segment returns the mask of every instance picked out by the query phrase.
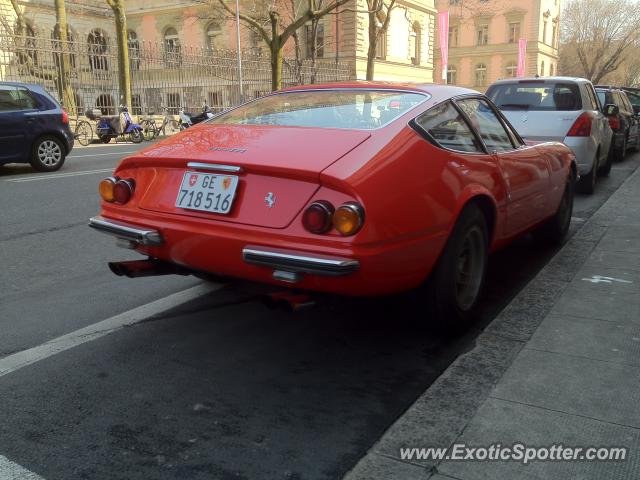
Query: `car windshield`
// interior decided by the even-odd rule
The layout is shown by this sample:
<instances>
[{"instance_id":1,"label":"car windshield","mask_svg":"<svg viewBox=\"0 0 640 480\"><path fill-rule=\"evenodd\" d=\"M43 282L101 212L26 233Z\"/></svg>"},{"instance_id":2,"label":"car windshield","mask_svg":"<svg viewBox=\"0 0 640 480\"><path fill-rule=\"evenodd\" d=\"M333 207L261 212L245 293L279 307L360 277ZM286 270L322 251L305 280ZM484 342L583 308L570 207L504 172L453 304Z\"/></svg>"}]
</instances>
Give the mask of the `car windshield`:
<instances>
[{"instance_id":1,"label":"car windshield","mask_svg":"<svg viewBox=\"0 0 640 480\"><path fill-rule=\"evenodd\" d=\"M578 86L574 83L550 82L539 83L535 81L529 82L523 82L498 84L490 87L486 95L502 110L527 110L550 111L571 111L583 109Z\"/></svg>"},{"instance_id":2,"label":"car windshield","mask_svg":"<svg viewBox=\"0 0 640 480\"><path fill-rule=\"evenodd\" d=\"M430 98L428 94L392 91L353 89L355 90L322 90L290 92L267 96L229 111L213 119L208 123L225 124L267 125L371 130L391 122L418 104Z\"/></svg>"}]
</instances>

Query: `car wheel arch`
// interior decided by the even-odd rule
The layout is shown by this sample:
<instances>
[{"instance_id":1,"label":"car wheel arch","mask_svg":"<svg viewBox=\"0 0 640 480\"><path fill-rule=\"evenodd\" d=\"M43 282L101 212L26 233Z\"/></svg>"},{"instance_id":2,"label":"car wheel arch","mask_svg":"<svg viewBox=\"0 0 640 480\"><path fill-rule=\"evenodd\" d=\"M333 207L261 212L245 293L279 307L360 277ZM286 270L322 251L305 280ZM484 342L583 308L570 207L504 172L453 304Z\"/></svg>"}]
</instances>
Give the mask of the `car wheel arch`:
<instances>
[{"instance_id":1,"label":"car wheel arch","mask_svg":"<svg viewBox=\"0 0 640 480\"><path fill-rule=\"evenodd\" d=\"M61 144L63 148L64 152L63 152L65 157L70 153L70 149L67 140L59 132L55 131L46 131L39 134L34 140L31 146L32 149L35 144L41 140L46 137L55 137Z\"/></svg>"},{"instance_id":2,"label":"car wheel arch","mask_svg":"<svg viewBox=\"0 0 640 480\"><path fill-rule=\"evenodd\" d=\"M489 245L492 245L496 236L498 208L495 199L489 192L479 188L475 188L464 193L461 197L449 233L451 233L455 225L463 210L470 205L475 205L480 209L484 216L487 223L487 231L489 235Z\"/></svg>"}]
</instances>

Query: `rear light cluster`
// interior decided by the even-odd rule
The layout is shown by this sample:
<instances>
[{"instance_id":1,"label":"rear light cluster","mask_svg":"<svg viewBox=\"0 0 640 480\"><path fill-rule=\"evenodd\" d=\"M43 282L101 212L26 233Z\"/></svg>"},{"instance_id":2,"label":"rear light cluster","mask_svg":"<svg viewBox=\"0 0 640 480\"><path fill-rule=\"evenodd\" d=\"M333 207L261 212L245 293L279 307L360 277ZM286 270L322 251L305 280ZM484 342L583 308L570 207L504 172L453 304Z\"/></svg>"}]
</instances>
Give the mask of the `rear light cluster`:
<instances>
[{"instance_id":1,"label":"rear light cluster","mask_svg":"<svg viewBox=\"0 0 640 480\"><path fill-rule=\"evenodd\" d=\"M336 209L330 202L323 200L313 202L303 213L303 225L309 232L318 234L327 233L333 226L342 236L348 236L353 235L359 231L364 222L364 209L359 203L353 202L349 202L345 203Z\"/></svg>"},{"instance_id":2,"label":"rear light cluster","mask_svg":"<svg viewBox=\"0 0 640 480\"><path fill-rule=\"evenodd\" d=\"M620 122L617 116L609 116L608 119L610 127L613 130L618 130L620 127Z\"/></svg>"},{"instance_id":3,"label":"rear light cluster","mask_svg":"<svg viewBox=\"0 0 640 480\"><path fill-rule=\"evenodd\" d=\"M588 112L584 112L577 118L567 134L567 136L572 137L587 137L591 136L592 116Z\"/></svg>"},{"instance_id":4,"label":"rear light cluster","mask_svg":"<svg viewBox=\"0 0 640 480\"><path fill-rule=\"evenodd\" d=\"M132 196L135 189L135 181L132 179L120 179L117 177L108 177L100 182L99 187L99 191L101 198L105 201L110 203L123 204L127 203Z\"/></svg>"},{"instance_id":5,"label":"rear light cluster","mask_svg":"<svg viewBox=\"0 0 640 480\"><path fill-rule=\"evenodd\" d=\"M61 117L62 124L69 124L69 117L67 112L63 109L62 112L62 119Z\"/></svg>"}]
</instances>

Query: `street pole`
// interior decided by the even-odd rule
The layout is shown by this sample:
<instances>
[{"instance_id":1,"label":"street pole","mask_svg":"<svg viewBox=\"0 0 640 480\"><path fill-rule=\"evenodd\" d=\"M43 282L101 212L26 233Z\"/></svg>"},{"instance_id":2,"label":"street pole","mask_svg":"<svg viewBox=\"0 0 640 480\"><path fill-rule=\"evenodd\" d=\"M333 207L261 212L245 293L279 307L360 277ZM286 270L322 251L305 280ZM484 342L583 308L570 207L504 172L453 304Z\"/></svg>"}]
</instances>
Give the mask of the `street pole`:
<instances>
[{"instance_id":1,"label":"street pole","mask_svg":"<svg viewBox=\"0 0 640 480\"><path fill-rule=\"evenodd\" d=\"M240 101L243 102L244 100L243 86L242 67L240 35L240 29L239 4L239 0L236 0L236 31L237 49L237 53L238 75L239 83Z\"/></svg>"}]
</instances>

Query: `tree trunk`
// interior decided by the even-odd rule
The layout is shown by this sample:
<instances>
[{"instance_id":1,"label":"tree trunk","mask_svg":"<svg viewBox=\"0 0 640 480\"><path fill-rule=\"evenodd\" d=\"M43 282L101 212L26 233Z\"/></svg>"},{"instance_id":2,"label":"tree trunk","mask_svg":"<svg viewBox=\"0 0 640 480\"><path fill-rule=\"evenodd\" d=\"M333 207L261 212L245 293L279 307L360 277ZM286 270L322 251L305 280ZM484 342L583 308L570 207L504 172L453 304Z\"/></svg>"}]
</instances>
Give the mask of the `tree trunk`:
<instances>
[{"instance_id":1,"label":"tree trunk","mask_svg":"<svg viewBox=\"0 0 640 480\"><path fill-rule=\"evenodd\" d=\"M272 34L270 46L271 65L272 85L272 92L282 88L282 77L283 55L283 49L282 40L279 31L279 16L277 12L273 11L268 15L270 15Z\"/></svg>"},{"instance_id":2,"label":"tree trunk","mask_svg":"<svg viewBox=\"0 0 640 480\"><path fill-rule=\"evenodd\" d=\"M114 13L115 20L118 55L119 86L121 103L131 109L132 105L131 80L130 73L130 68L128 52L127 25L125 10L124 0L107 0Z\"/></svg>"},{"instance_id":3,"label":"tree trunk","mask_svg":"<svg viewBox=\"0 0 640 480\"><path fill-rule=\"evenodd\" d=\"M376 24L377 22L376 13L371 11L367 14L369 15L368 29L369 43L367 55L367 61L366 80L370 81L374 81L374 74L377 45L378 38L377 31L378 29Z\"/></svg>"},{"instance_id":4,"label":"tree trunk","mask_svg":"<svg viewBox=\"0 0 640 480\"><path fill-rule=\"evenodd\" d=\"M55 0L56 16L58 31L58 39L60 43L59 82L58 80L59 95L62 103L65 108L73 114L76 113L76 108L75 99L71 82L71 64L69 52L69 47L68 28L66 15L65 0Z\"/></svg>"}]
</instances>

